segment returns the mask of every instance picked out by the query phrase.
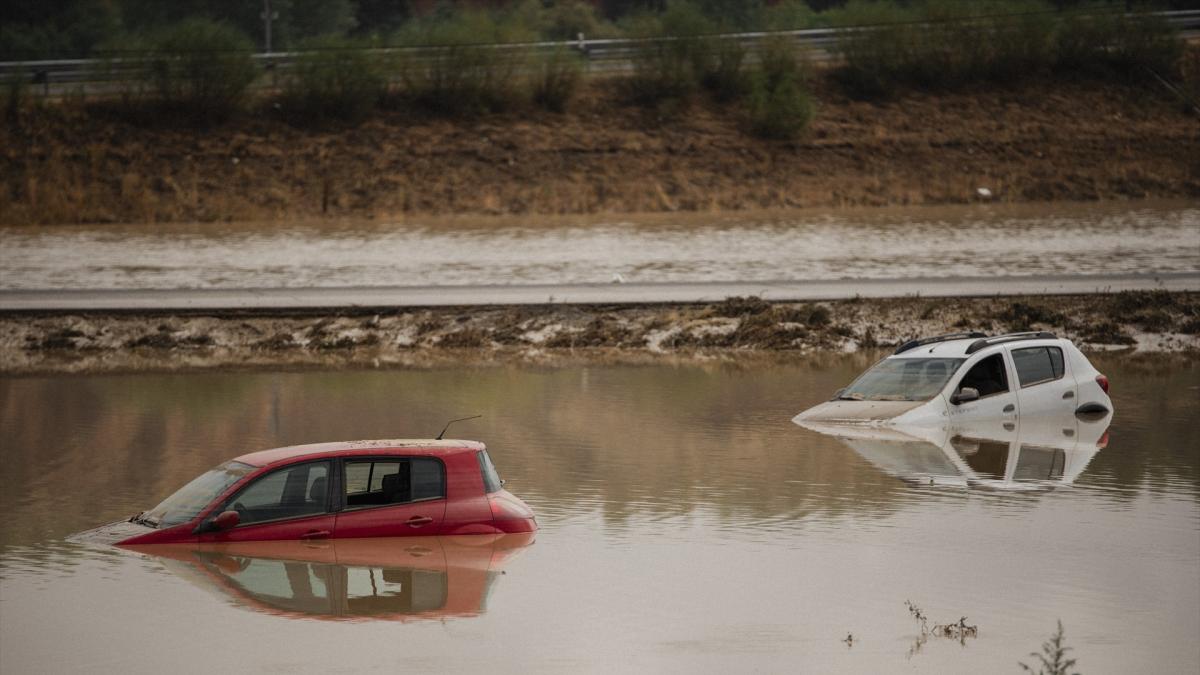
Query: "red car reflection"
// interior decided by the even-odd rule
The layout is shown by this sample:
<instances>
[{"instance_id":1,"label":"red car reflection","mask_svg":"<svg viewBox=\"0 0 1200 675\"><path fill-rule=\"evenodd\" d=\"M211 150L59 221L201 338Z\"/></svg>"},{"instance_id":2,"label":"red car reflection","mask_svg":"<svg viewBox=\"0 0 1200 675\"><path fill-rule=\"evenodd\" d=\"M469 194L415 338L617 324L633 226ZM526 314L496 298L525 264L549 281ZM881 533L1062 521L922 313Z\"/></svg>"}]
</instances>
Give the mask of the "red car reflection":
<instances>
[{"instance_id":1,"label":"red car reflection","mask_svg":"<svg viewBox=\"0 0 1200 675\"><path fill-rule=\"evenodd\" d=\"M507 560L534 541L534 533L500 535L353 539L322 541L284 541L133 546L126 548L158 557L169 570L206 588L215 588L238 605L282 617L333 620L381 620L402 621L477 616L485 611L489 595Z\"/></svg>"},{"instance_id":2,"label":"red car reflection","mask_svg":"<svg viewBox=\"0 0 1200 675\"><path fill-rule=\"evenodd\" d=\"M130 519L75 535L74 540L129 545L253 541L512 533L537 531L535 516L526 504L504 489L483 443L457 440L391 440L329 443L280 448L242 455L201 475L154 508Z\"/></svg>"}]
</instances>

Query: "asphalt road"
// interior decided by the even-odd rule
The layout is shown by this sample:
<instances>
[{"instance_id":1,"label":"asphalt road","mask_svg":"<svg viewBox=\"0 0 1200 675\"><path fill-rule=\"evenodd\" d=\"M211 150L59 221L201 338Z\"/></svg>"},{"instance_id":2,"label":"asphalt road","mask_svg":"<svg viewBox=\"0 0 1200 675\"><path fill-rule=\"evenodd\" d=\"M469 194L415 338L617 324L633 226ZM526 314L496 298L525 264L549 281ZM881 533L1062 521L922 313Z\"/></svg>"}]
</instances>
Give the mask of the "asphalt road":
<instances>
[{"instance_id":1,"label":"asphalt road","mask_svg":"<svg viewBox=\"0 0 1200 675\"><path fill-rule=\"evenodd\" d=\"M252 311L454 306L557 304L635 304L716 302L731 296L756 296L775 301L835 300L856 297L878 298L919 296L946 297L1085 294L1138 290L1200 291L1200 272L1157 274L1140 274L949 278L870 279L815 281L529 285L202 289L0 291L0 312L175 311L243 310Z\"/></svg>"}]
</instances>

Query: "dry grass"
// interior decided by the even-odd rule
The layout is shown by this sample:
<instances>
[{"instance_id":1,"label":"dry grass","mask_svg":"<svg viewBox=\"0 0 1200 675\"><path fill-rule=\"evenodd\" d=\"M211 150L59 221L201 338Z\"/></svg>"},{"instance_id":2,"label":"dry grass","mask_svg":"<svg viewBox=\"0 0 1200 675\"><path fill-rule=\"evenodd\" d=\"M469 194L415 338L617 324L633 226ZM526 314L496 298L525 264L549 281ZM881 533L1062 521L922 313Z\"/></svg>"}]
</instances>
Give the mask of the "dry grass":
<instances>
[{"instance_id":1,"label":"dry grass","mask_svg":"<svg viewBox=\"0 0 1200 675\"><path fill-rule=\"evenodd\" d=\"M814 81L822 110L801 140L781 142L750 138L738 110L696 102L686 117L664 120L647 111L614 103L610 83L593 82L566 114L529 110L454 122L387 112L349 128L298 129L268 115L245 118L202 132L168 124L147 127L129 124L71 104L26 111L17 122L0 128L0 224L154 221L198 221L360 216L385 218L405 214L496 214L690 211L956 203L974 200L976 187L988 187L999 201L1200 197L1200 129L1175 101L1127 85L1068 85L1046 81L1017 90L912 95L884 105L849 100L827 81Z\"/></svg>"}]
</instances>

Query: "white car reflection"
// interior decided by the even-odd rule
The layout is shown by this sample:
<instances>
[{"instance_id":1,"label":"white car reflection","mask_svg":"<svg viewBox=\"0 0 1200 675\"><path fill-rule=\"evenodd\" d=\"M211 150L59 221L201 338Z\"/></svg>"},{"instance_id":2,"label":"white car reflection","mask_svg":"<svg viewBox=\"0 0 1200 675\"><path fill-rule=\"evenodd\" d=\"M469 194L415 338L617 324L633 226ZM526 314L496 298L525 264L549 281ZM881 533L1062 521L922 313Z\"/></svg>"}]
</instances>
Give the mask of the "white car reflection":
<instances>
[{"instance_id":1,"label":"white car reflection","mask_svg":"<svg viewBox=\"0 0 1200 675\"><path fill-rule=\"evenodd\" d=\"M826 423L797 420L798 425L837 438L885 473L908 482L923 484L973 486L1007 490L1045 489L1074 482L1084 471L1094 456L1106 446L1112 412L1093 416L1061 415L1024 417L1013 420L995 420L943 427L913 426L884 427Z\"/></svg>"},{"instance_id":2,"label":"white car reflection","mask_svg":"<svg viewBox=\"0 0 1200 675\"><path fill-rule=\"evenodd\" d=\"M486 611L487 599L506 562L534 541L533 532L501 535L343 539L312 541L278 541L213 544L129 546L125 548L156 557L168 570L238 606L283 617L346 620L366 619L400 621L476 616Z\"/></svg>"}]
</instances>

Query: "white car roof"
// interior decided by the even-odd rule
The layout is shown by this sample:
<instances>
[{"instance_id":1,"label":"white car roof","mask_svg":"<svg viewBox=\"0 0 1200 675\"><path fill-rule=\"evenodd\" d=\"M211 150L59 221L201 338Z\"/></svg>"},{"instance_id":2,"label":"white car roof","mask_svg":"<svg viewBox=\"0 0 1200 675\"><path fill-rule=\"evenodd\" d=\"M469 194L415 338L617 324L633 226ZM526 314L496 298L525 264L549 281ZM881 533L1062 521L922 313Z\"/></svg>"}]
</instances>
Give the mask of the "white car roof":
<instances>
[{"instance_id":1,"label":"white car roof","mask_svg":"<svg viewBox=\"0 0 1200 675\"><path fill-rule=\"evenodd\" d=\"M981 353L993 353L1005 345L1018 346L1032 346L1052 344L1059 345L1064 340L1060 338L1032 338L1006 341L984 347L971 354L966 353L967 348L980 338L963 338L938 342L913 348L898 354L887 357L899 359L908 358L964 358Z\"/></svg>"}]
</instances>

